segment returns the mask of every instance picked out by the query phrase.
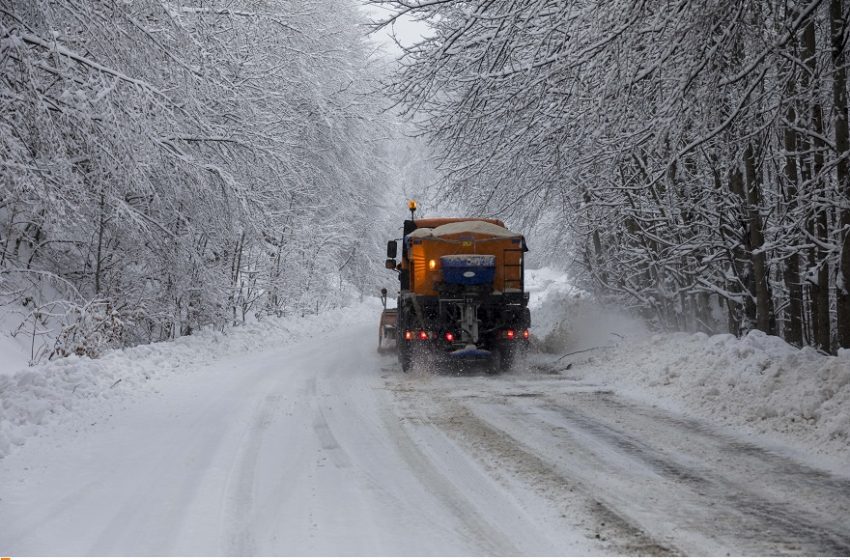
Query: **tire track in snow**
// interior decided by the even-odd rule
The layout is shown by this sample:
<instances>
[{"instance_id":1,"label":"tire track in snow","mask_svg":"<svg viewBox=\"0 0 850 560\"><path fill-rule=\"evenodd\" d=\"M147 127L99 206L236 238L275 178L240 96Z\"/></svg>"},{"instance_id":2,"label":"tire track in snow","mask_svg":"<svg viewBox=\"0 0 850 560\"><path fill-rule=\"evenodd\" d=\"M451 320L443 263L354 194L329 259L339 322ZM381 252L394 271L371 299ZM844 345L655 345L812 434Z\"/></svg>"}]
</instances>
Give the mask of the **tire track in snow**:
<instances>
[{"instance_id":1,"label":"tire track in snow","mask_svg":"<svg viewBox=\"0 0 850 560\"><path fill-rule=\"evenodd\" d=\"M256 554L256 543L253 529L256 473L259 456L268 430L280 406L282 395L271 393L260 399L252 420L245 431L238 452L239 459L228 477L226 488L225 552L227 556L252 556Z\"/></svg>"},{"instance_id":2,"label":"tire track in snow","mask_svg":"<svg viewBox=\"0 0 850 560\"><path fill-rule=\"evenodd\" d=\"M186 465L209 465L224 447L221 438L209 439L209 432L225 432L226 423L216 409L217 401L206 404L198 416L187 428L186 432L179 430L174 438L170 438L160 447L154 450L146 450L140 460L151 467L142 478L134 480L133 484L119 489L121 502L108 524L101 531L90 551L92 555L108 555L108 551L125 554L150 555L154 551L171 550L189 517L191 512L190 508L201 484L201 478L187 474L193 472L192 468L174 469L175 463L182 462ZM129 539L128 535L138 535L140 529L149 535L144 541L144 548L129 550L121 543L140 539ZM185 437L187 433L198 436L187 441ZM220 430L210 430L210 425L219 426Z\"/></svg>"},{"instance_id":3,"label":"tire track in snow","mask_svg":"<svg viewBox=\"0 0 850 560\"><path fill-rule=\"evenodd\" d=\"M484 554L498 556L518 556L522 553L505 536L486 521L486 512L478 511L473 503L464 498L463 491L434 464L425 451L426 447L421 447L399 421L398 415L390 414L389 409L381 409L386 429L391 435L396 448L415 476L454 516L462 525L461 535L474 537ZM428 420L421 417L422 423L429 424Z\"/></svg>"},{"instance_id":4,"label":"tire track in snow","mask_svg":"<svg viewBox=\"0 0 850 560\"><path fill-rule=\"evenodd\" d=\"M312 426L322 448L330 457L335 467L339 469L349 469L352 465L351 459L348 454L342 447L333 432L326 416L322 409L322 406L318 399L316 383L316 378L311 378L308 384L308 389L310 396L310 407L312 411Z\"/></svg>"},{"instance_id":5,"label":"tire track in snow","mask_svg":"<svg viewBox=\"0 0 850 560\"><path fill-rule=\"evenodd\" d=\"M408 415L421 424L432 426L472 454L504 488L518 477L526 483L534 494L552 504L559 515L553 524L573 533L578 525L588 538L595 538L604 554L618 554L668 556L677 554L675 548L655 541L639 527L593 496L586 488L551 464L544 457L525 446L522 441L476 416L470 408L450 396L413 389L408 386L398 386L392 390L409 408ZM415 394L425 392L425 400Z\"/></svg>"},{"instance_id":6,"label":"tire track in snow","mask_svg":"<svg viewBox=\"0 0 850 560\"><path fill-rule=\"evenodd\" d=\"M751 445L714 434L702 425L695 433L678 425L669 425L669 420L635 421L633 406L604 395L582 393L557 396L530 395L519 404L518 396L492 395L475 403L471 408L483 421L532 443L533 453L559 465L559 470L578 474L602 502L669 542L680 542L668 537L681 533L687 535L683 544L690 555L694 548L713 554L726 547L735 554L829 554L846 555L850 549L850 527L840 513L848 508L848 494L835 494L845 487L846 481L781 458ZM748 458L774 467L780 476L773 495L762 489L771 487L772 469L747 468L757 480L740 479L734 472L735 466ZM700 457L698 442L709 438L711 449L725 449L726 472L709 462L711 457ZM812 493L823 497L823 507L806 508L792 502L799 497L804 502L812 497L794 495L796 489L818 489ZM671 441L679 441L674 453L662 450ZM790 489L790 499L776 498L775 493ZM629 479L642 480L643 488L637 488L626 483ZM598 404L605 400L613 410L602 412ZM652 435L668 430L667 440ZM646 442L633 435L638 427ZM640 500L657 502L652 505L639 505ZM821 509L838 513L823 516ZM695 525L683 520L701 520ZM680 521L670 512L679 512Z\"/></svg>"},{"instance_id":7,"label":"tire track in snow","mask_svg":"<svg viewBox=\"0 0 850 560\"><path fill-rule=\"evenodd\" d=\"M492 460L527 478L542 497L568 508L565 514L567 518L588 517L591 532L599 538L607 541L617 554L663 556L679 555L679 551L670 543L656 539L639 524L610 504L606 498L584 484L570 473L538 451L526 445L519 439L477 415L474 409L455 402L450 405L452 421L446 423L444 427L477 450L482 451ZM576 497L582 503L576 508Z\"/></svg>"},{"instance_id":8,"label":"tire track in snow","mask_svg":"<svg viewBox=\"0 0 850 560\"><path fill-rule=\"evenodd\" d=\"M814 496L825 505L834 505L840 508L830 512L834 518L843 517L850 519L850 503L832 500L835 495L850 497L850 479L837 476L803 464L798 461L750 443L741 441L725 436L722 432L694 419L681 417L656 409L635 405L627 406L612 397L599 398L598 404L608 407L613 407L643 423L644 418L654 422L653 427L681 436L684 429L689 440L697 440L708 448L706 460L714 460L714 464L719 465L722 459L731 455L735 457L736 463L742 461L746 463L747 470L758 472L767 472L785 487L793 487L797 490L793 494L807 496Z\"/></svg>"},{"instance_id":9,"label":"tire track in snow","mask_svg":"<svg viewBox=\"0 0 850 560\"><path fill-rule=\"evenodd\" d=\"M651 447L621 430L562 406L551 405L546 408L556 412L572 425L592 433L600 439L686 485L694 487L703 495L716 499L720 508L730 510L725 517L738 520L731 525L741 533L752 538L767 534L777 535L772 538L780 553L797 553L847 556L850 552L850 524L846 513L850 507L847 481L779 457L754 445L718 435L709 436L710 430L700 427L696 431L705 439L714 440L714 447L725 450L724 459L731 470L719 471L703 463L698 469ZM759 468L754 481L740 474L746 470L739 468L747 459L775 467L771 469ZM824 497L814 509L791 503L797 493L794 487L799 487L810 505L817 494ZM673 420L682 437L687 438L689 429L681 427ZM822 515L823 509L840 511L830 518ZM766 494L765 490L774 490L773 494L783 494L779 499ZM843 525L830 520L845 519ZM691 450L690 460L696 454ZM661 419L660 424L671 421Z\"/></svg>"},{"instance_id":10,"label":"tire track in snow","mask_svg":"<svg viewBox=\"0 0 850 560\"><path fill-rule=\"evenodd\" d=\"M65 496L61 498L44 513L33 514L25 513L18 518L13 526L14 532L5 534L3 538L6 543L19 543L24 536L40 532L40 528L63 516L70 507L78 503L98 488L100 481L92 481L72 491ZM4 528L4 532L11 528L7 524Z\"/></svg>"}]
</instances>

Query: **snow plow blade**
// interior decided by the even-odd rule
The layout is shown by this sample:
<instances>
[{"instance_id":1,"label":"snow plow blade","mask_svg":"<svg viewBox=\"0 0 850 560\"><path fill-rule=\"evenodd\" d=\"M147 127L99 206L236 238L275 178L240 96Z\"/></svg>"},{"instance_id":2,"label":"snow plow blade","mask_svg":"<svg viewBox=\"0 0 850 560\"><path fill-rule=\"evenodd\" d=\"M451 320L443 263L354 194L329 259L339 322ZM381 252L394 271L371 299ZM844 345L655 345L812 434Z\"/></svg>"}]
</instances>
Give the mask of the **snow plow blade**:
<instances>
[{"instance_id":1,"label":"snow plow blade","mask_svg":"<svg viewBox=\"0 0 850 560\"><path fill-rule=\"evenodd\" d=\"M465 348L457 350L448 353L448 356L453 359L470 359L477 360L490 359L492 355L492 352L476 348Z\"/></svg>"}]
</instances>

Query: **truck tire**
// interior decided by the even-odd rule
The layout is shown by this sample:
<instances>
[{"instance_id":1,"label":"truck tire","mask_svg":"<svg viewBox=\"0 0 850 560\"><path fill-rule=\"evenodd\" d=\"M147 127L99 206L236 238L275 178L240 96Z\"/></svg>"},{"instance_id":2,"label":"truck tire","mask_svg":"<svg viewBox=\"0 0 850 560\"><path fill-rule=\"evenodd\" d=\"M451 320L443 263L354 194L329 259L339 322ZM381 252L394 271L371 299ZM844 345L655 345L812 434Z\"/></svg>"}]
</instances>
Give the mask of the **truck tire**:
<instances>
[{"instance_id":1,"label":"truck tire","mask_svg":"<svg viewBox=\"0 0 850 560\"><path fill-rule=\"evenodd\" d=\"M500 367L501 371L507 372L513 367L516 355L516 348L501 348L501 362Z\"/></svg>"},{"instance_id":2,"label":"truck tire","mask_svg":"<svg viewBox=\"0 0 850 560\"><path fill-rule=\"evenodd\" d=\"M406 373L411 369L412 365L412 358L410 349L408 348L406 344L402 343L399 350L399 361L401 365L402 371Z\"/></svg>"},{"instance_id":3,"label":"truck tire","mask_svg":"<svg viewBox=\"0 0 850 560\"><path fill-rule=\"evenodd\" d=\"M498 346L494 346L491 350L491 354L486 364L486 373L489 375L494 375L499 374L502 368L502 354Z\"/></svg>"}]
</instances>

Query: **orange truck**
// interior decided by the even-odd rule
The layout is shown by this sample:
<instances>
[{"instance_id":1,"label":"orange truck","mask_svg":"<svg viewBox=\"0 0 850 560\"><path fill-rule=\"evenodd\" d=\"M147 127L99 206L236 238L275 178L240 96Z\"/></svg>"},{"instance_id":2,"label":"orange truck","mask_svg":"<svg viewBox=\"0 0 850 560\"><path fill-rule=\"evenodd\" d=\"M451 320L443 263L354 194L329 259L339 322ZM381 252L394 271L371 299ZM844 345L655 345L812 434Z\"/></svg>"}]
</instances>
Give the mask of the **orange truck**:
<instances>
[{"instance_id":1,"label":"orange truck","mask_svg":"<svg viewBox=\"0 0 850 560\"><path fill-rule=\"evenodd\" d=\"M399 239L388 242L386 268L398 271L400 286L396 310L385 310L381 322L381 335L386 341L390 321L397 354L403 370L407 371L418 362L483 363L489 374L511 369L517 355L527 348L530 324L529 297L524 288L524 253L528 250L523 235L508 230L500 220L480 218L415 218L415 203L411 201L411 219L404 221L400 263L396 261L399 250Z\"/></svg>"}]
</instances>

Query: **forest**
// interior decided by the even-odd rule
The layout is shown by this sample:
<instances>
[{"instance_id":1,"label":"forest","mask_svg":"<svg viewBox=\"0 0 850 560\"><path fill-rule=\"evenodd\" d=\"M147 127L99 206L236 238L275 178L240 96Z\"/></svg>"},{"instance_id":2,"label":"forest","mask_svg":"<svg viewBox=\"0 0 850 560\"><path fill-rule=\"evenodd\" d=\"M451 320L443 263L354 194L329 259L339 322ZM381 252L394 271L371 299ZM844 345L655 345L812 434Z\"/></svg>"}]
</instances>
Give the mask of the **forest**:
<instances>
[{"instance_id":1,"label":"forest","mask_svg":"<svg viewBox=\"0 0 850 560\"><path fill-rule=\"evenodd\" d=\"M850 164L848 157L847 52L849 2L840 0L370 0L389 12L377 25L389 28L401 17L428 23L432 32L406 49L397 72L384 84L437 152L443 180L440 196L486 215L497 215L535 229L548 260L571 262L598 295L641 312L662 328L743 334L753 328L828 352L850 347Z\"/></svg>"},{"instance_id":2,"label":"forest","mask_svg":"<svg viewBox=\"0 0 850 560\"><path fill-rule=\"evenodd\" d=\"M234 1L109 0L3 0L0 11L0 305L23 310L15 327L18 336L33 338L33 361L73 354L97 355L106 349L174 338L207 326L221 328L257 316L312 312L339 304L346 285L371 290L369 280L380 262L384 232L374 230L381 220L392 155L386 147L396 125L376 98L381 67L365 37L364 18L355 4L330 0Z\"/></svg>"},{"instance_id":3,"label":"forest","mask_svg":"<svg viewBox=\"0 0 850 560\"><path fill-rule=\"evenodd\" d=\"M209 325L222 329L251 317L316 312L350 298L346 290L370 293L380 272L381 245L400 216L393 193L421 191L431 183L426 152L400 138L411 125L436 157L439 178L430 197L467 212L496 217L532 233L537 261L571 267L599 298L636 310L660 328L741 334L756 329L831 353L850 346L850 181L846 55L850 2L830 0L363 0L382 13L370 29L390 29L403 18L428 28L394 63L381 62L367 36L367 19L355 3L333 0L4 0L0 13L0 306L22 310L14 332L32 337L34 361L175 338Z\"/></svg>"}]
</instances>

